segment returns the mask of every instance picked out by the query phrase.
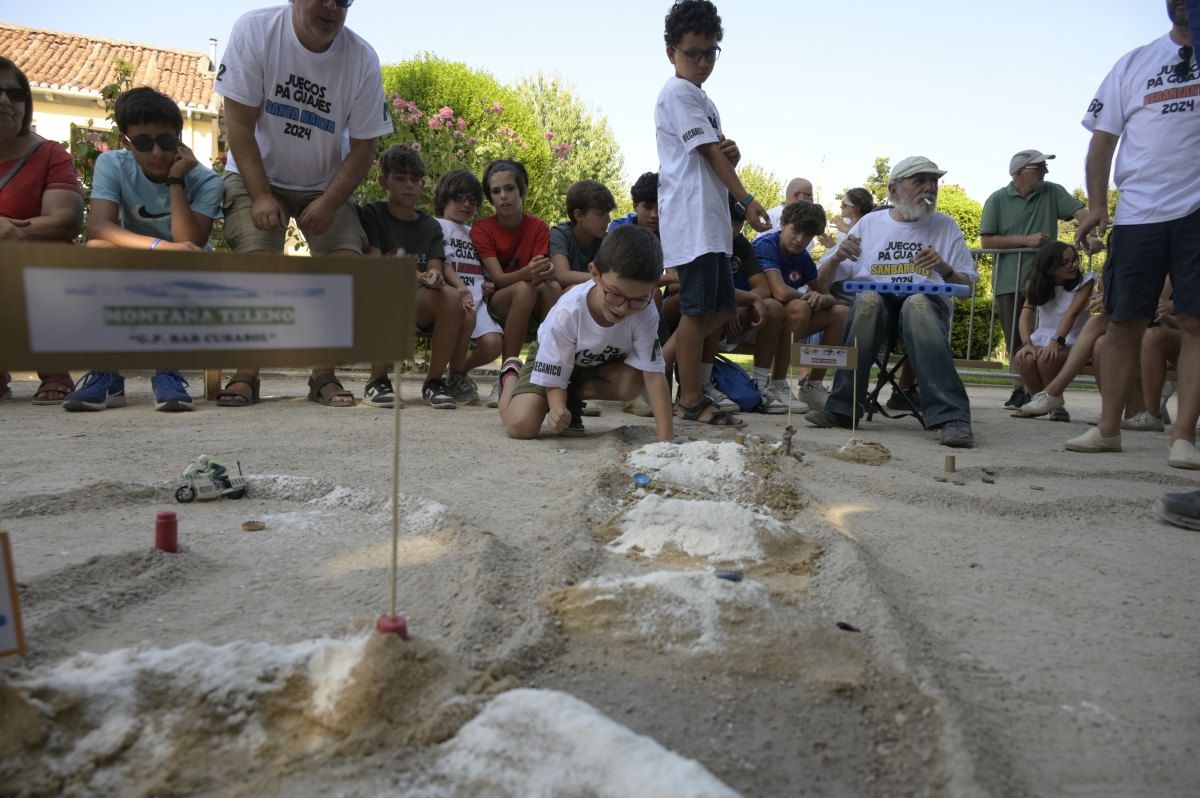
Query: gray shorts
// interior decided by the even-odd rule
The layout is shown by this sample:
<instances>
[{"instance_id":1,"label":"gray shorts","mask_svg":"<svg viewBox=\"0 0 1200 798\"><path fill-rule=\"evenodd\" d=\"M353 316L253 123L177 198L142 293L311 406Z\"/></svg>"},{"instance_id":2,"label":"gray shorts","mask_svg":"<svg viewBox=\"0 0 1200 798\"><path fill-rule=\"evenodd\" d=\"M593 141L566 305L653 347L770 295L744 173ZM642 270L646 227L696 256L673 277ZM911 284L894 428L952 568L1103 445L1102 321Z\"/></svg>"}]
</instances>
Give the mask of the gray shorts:
<instances>
[{"instance_id":1,"label":"gray shorts","mask_svg":"<svg viewBox=\"0 0 1200 798\"><path fill-rule=\"evenodd\" d=\"M265 252L281 253L284 249L285 231L263 231L254 226L251 213L252 200L239 173L226 172L223 177L225 189L224 210L224 235L231 248L238 253ZM300 227L311 253L318 256L326 255L339 250L348 250L362 255L367 245L367 240L360 221L357 207L349 199L337 211L329 229L321 235L313 235ZM320 191L300 191L271 186L272 194L290 218L298 219L310 203L322 195Z\"/></svg>"}]
</instances>

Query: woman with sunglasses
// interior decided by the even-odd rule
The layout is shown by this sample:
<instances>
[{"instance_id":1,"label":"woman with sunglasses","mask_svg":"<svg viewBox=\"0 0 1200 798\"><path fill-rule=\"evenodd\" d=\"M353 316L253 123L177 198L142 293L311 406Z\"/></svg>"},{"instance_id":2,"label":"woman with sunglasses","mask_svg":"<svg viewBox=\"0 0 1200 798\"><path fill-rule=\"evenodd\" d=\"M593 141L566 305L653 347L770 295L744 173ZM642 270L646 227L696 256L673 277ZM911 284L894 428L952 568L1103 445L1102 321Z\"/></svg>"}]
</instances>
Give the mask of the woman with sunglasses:
<instances>
[{"instance_id":1,"label":"woman with sunglasses","mask_svg":"<svg viewBox=\"0 0 1200 798\"><path fill-rule=\"evenodd\" d=\"M79 235L83 222L83 198L71 157L58 143L45 140L32 131L32 98L29 81L22 71L9 59L0 57L0 243L47 241L71 242ZM57 405L75 388L69 374L39 372L40 384L33 398L34 404ZM11 397L9 373L0 370L0 399Z\"/></svg>"}]
</instances>

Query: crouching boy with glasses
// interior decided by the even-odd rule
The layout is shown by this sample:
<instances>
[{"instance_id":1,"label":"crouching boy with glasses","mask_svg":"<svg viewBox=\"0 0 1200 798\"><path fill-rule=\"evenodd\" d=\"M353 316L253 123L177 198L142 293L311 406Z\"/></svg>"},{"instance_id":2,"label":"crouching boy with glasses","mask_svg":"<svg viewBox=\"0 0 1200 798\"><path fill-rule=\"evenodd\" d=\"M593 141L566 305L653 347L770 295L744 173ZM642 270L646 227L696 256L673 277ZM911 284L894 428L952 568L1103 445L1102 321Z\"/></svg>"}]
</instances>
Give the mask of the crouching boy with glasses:
<instances>
[{"instance_id":1,"label":"crouching boy with glasses","mask_svg":"<svg viewBox=\"0 0 1200 798\"><path fill-rule=\"evenodd\" d=\"M553 434L583 435L581 412L584 399L631 400L644 389L651 403L659 442L670 442L673 436L671 403L657 331L659 318L652 297L663 269L661 248L656 237L645 229L626 225L606 235L589 270L592 279L569 289L551 310L538 329L538 337L519 375L503 372L499 410L508 436L527 440L537 436L544 420Z\"/></svg>"}]
</instances>

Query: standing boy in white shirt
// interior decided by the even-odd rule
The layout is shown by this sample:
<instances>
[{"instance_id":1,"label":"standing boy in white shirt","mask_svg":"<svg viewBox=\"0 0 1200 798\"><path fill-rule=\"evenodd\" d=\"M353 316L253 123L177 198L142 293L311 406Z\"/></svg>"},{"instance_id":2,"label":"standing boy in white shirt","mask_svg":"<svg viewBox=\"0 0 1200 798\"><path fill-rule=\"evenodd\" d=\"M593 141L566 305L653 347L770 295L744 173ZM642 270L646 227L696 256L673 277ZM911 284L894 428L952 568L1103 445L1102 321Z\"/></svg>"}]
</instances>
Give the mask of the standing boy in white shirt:
<instances>
[{"instance_id":1,"label":"standing boy in white shirt","mask_svg":"<svg viewBox=\"0 0 1200 798\"><path fill-rule=\"evenodd\" d=\"M538 337L517 379L504 374L499 409L508 436L526 440L537 436L545 419L552 433L578 436L584 432L581 416L582 402L589 399L631 400L644 389L652 406L659 442L669 442L673 439L672 412L661 348L657 337L658 315L652 297L663 269L661 249L653 233L630 224L607 234L589 270L592 279L569 289L553 307L538 330Z\"/></svg>"},{"instance_id":2,"label":"standing boy in white shirt","mask_svg":"<svg viewBox=\"0 0 1200 798\"><path fill-rule=\"evenodd\" d=\"M679 370L678 414L682 419L722 426L737 425L735 417L718 410L703 394L700 374L703 340L733 317L736 307L730 260L732 248L728 195L737 197L749 224L761 233L771 227L764 207L747 192L734 171L741 155L735 143L723 136L718 110L701 88L711 74L721 50L717 43L723 38L720 15L710 0L678 0L667 15L665 29L666 53L676 72L663 88L656 102L655 118L660 166L658 195L661 239L665 267L678 269L682 320L666 348L667 360L676 362Z\"/></svg>"}]
</instances>

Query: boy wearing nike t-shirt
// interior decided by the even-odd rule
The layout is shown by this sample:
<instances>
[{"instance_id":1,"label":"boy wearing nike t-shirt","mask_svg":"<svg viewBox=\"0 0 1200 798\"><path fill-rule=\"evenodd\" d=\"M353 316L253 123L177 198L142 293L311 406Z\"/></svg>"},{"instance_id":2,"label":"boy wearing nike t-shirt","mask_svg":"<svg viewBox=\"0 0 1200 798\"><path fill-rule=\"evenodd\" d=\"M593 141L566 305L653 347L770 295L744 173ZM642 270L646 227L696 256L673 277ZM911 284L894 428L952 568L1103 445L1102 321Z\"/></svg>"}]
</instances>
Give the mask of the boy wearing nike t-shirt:
<instances>
[{"instance_id":1,"label":"boy wearing nike t-shirt","mask_svg":"<svg viewBox=\"0 0 1200 798\"><path fill-rule=\"evenodd\" d=\"M208 241L214 219L222 217L223 185L218 175L202 164L180 139L183 123L181 111L172 98L146 86L126 91L115 100L114 115L125 148L102 153L95 162L86 246L195 251L209 248ZM69 411L97 411L125 405L124 377L117 371L90 371L64 400L62 407ZM194 409L185 381L176 369L159 369L151 379L156 411L186 411Z\"/></svg>"},{"instance_id":2,"label":"boy wearing nike t-shirt","mask_svg":"<svg viewBox=\"0 0 1200 798\"><path fill-rule=\"evenodd\" d=\"M631 400L644 390L649 398L660 443L673 440L672 414L663 358L657 335L658 313L651 298L663 270L661 249L655 235L640 227L624 226L606 235L589 270L592 279L566 291L539 327L537 343L532 347L519 376L504 372L499 410L508 436L526 440L537 436L545 419L551 433L580 436L584 431L581 415L583 401L591 399Z\"/></svg>"}]
</instances>

